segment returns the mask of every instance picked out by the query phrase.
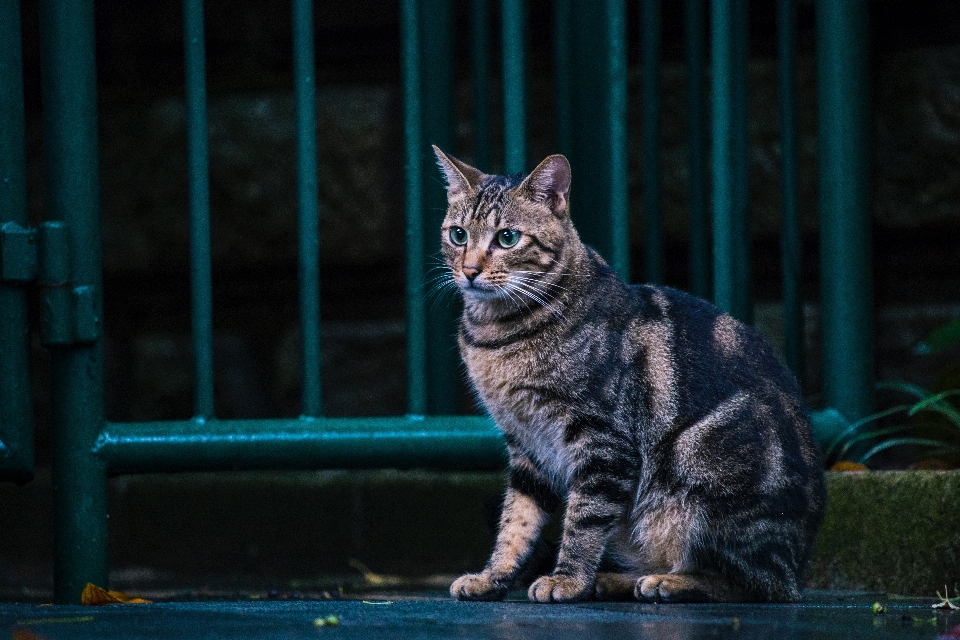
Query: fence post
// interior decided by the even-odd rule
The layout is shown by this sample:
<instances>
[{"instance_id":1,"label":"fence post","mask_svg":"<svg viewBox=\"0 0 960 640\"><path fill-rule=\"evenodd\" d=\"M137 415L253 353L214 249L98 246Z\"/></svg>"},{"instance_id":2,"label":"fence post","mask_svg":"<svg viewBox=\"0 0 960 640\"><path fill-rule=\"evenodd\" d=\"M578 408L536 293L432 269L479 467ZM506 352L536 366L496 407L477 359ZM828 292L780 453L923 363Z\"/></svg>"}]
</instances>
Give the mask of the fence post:
<instances>
[{"instance_id":1,"label":"fence post","mask_svg":"<svg viewBox=\"0 0 960 640\"><path fill-rule=\"evenodd\" d=\"M422 157L421 58L419 4L417 0L403 0L401 7L401 43L402 51L405 184L406 262L407 379L407 410L409 414L420 415L426 414L428 392L426 368L426 311L424 307L424 230Z\"/></svg>"},{"instance_id":2,"label":"fence post","mask_svg":"<svg viewBox=\"0 0 960 640\"><path fill-rule=\"evenodd\" d=\"M873 410L873 293L871 255L870 150L870 105L868 47L868 13L866 0L819 0L816 5L816 43L819 111L818 138L820 199L821 289L824 366L824 395L827 406L836 408L849 420L857 420Z\"/></svg>"},{"instance_id":3,"label":"fence post","mask_svg":"<svg viewBox=\"0 0 960 640\"><path fill-rule=\"evenodd\" d=\"M438 168L429 144L435 144L445 151L454 152L455 136L453 89L454 75L454 4L445 0L420 0L419 5L422 116L421 127L422 139L416 142L422 168L424 252L430 267L440 266L440 227L446 211L446 198ZM427 414L446 415L459 413L460 390L463 378L460 372L460 359L455 339L460 311L459 297L441 293L444 299L438 300L426 311L427 337L426 344Z\"/></svg>"},{"instance_id":4,"label":"fence post","mask_svg":"<svg viewBox=\"0 0 960 640\"><path fill-rule=\"evenodd\" d=\"M777 0L778 66L780 113L781 123L782 245L784 337L784 354L786 362L796 376L802 387L804 380L804 335L803 302L801 281L802 273L801 255L802 251L802 237L799 216L798 163L798 143L796 93L796 0Z\"/></svg>"},{"instance_id":5,"label":"fence post","mask_svg":"<svg viewBox=\"0 0 960 640\"><path fill-rule=\"evenodd\" d=\"M186 108L188 148L191 282L191 309L195 372L195 416L206 419L214 416L213 339L209 187L207 110L205 64L205 49L203 0L183 0Z\"/></svg>"},{"instance_id":6,"label":"fence post","mask_svg":"<svg viewBox=\"0 0 960 640\"><path fill-rule=\"evenodd\" d=\"M712 4L712 73L713 167L714 295L717 306L743 321L752 322L752 307L750 279L750 235L748 189L748 123L747 119L748 9L746 0L715 0Z\"/></svg>"},{"instance_id":7,"label":"fence post","mask_svg":"<svg viewBox=\"0 0 960 640\"><path fill-rule=\"evenodd\" d=\"M623 0L570 0L573 19L571 38L573 89L571 160L573 168L573 183L571 199L571 212L584 241L597 249L623 279L630 280L627 149L627 71L625 6Z\"/></svg>"},{"instance_id":8,"label":"fence post","mask_svg":"<svg viewBox=\"0 0 960 640\"><path fill-rule=\"evenodd\" d=\"M526 165L526 96L525 5L524 0L502 0L503 99L504 111L504 145L505 151L504 174L511 174L523 172L529 169Z\"/></svg>"},{"instance_id":9,"label":"fence post","mask_svg":"<svg viewBox=\"0 0 960 640\"><path fill-rule=\"evenodd\" d=\"M664 280L664 255L661 204L660 118L661 92L660 74L661 20L660 0L642 0L641 5L641 51L642 67L641 86L643 168L643 207L645 236L643 281L662 284Z\"/></svg>"},{"instance_id":10,"label":"fence post","mask_svg":"<svg viewBox=\"0 0 960 640\"><path fill-rule=\"evenodd\" d=\"M316 88L314 50L313 0L294 0L292 4L294 75L294 84L296 108L298 220L298 249L303 365L302 411L304 416L319 417L322 413L321 372L319 256L319 216L316 113Z\"/></svg>"},{"instance_id":11,"label":"fence post","mask_svg":"<svg viewBox=\"0 0 960 640\"><path fill-rule=\"evenodd\" d=\"M487 0L471 0L470 38L471 42L471 67L474 145L473 150L473 160L474 166L485 172L491 172L490 159L490 75L489 16Z\"/></svg>"},{"instance_id":12,"label":"fence post","mask_svg":"<svg viewBox=\"0 0 960 640\"><path fill-rule=\"evenodd\" d=\"M685 30L688 79L688 107L690 195L690 291L696 295L705 298L711 297L711 242L706 163L706 113L704 83L706 27L704 0L687 0L685 11Z\"/></svg>"},{"instance_id":13,"label":"fence post","mask_svg":"<svg viewBox=\"0 0 960 640\"><path fill-rule=\"evenodd\" d=\"M52 348L51 354L53 403L53 480L55 523L55 599L57 603L77 603L86 581L107 585L107 537L106 476L103 464L93 453L94 443L104 424L102 314L101 238L100 234L94 24L93 0L40 0L40 18L44 143L48 218L65 223L69 230L71 283L92 292L94 312L98 323L95 341Z\"/></svg>"},{"instance_id":14,"label":"fence post","mask_svg":"<svg viewBox=\"0 0 960 640\"><path fill-rule=\"evenodd\" d=\"M30 275L10 273L18 256L6 254L14 253L10 234L11 246L0 246L0 476L24 483L32 478L34 456L28 322L28 304L26 291L15 283L17 275ZM19 0L7 0L0 4L0 88L0 162L0 234L15 227L23 232L16 237L27 241L26 173L24 135L24 114Z\"/></svg>"}]
</instances>

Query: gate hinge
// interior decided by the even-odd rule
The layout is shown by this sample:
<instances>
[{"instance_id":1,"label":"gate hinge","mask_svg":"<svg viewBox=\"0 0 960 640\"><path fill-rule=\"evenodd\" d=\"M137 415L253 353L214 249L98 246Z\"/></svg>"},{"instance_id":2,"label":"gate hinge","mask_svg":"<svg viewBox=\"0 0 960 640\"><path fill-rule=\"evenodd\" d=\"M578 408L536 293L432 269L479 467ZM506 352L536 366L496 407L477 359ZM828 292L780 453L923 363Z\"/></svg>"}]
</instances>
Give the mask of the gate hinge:
<instances>
[{"instance_id":1,"label":"gate hinge","mask_svg":"<svg viewBox=\"0 0 960 640\"><path fill-rule=\"evenodd\" d=\"M98 311L96 289L90 286L73 286L71 279L71 263L69 229L64 222L51 221L42 223L36 228L25 228L14 222L0 224L0 283L18 286L35 286L38 291L40 314L40 340L45 347L62 346L95 342L101 335L101 321Z\"/></svg>"}]
</instances>

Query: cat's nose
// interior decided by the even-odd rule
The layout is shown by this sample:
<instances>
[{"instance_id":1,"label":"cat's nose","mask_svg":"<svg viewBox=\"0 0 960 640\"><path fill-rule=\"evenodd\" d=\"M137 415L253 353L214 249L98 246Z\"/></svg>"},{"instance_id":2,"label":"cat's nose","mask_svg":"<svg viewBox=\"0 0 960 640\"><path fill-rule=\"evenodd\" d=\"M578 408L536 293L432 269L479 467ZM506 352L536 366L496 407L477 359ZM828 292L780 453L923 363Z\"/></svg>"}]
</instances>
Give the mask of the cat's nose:
<instances>
[{"instance_id":1,"label":"cat's nose","mask_svg":"<svg viewBox=\"0 0 960 640\"><path fill-rule=\"evenodd\" d=\"M471 266L463 266L462 271L465 277L472 283L473 281L480 272L479 268Z\"/></svg>"}]
</instances>

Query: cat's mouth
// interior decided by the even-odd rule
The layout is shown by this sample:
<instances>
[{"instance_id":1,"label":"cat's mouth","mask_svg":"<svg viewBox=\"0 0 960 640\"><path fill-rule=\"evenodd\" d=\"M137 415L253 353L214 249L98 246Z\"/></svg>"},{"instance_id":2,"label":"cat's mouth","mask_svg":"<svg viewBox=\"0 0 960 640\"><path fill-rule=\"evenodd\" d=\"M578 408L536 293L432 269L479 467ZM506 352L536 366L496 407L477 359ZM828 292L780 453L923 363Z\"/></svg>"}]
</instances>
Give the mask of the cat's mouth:
<instances>
[{"instance_id":1,"label":"cat's mouth","mask_svg":"<svg viewBox=\"0 0 960 640\"><path fill-rule=\"evenodd\" d=\"M479 300L491 300L500 297L500 293L499 288L477 279L469 279L464 277L460 280L459 287L463 295Z\"/></svg>"}]
</instances>

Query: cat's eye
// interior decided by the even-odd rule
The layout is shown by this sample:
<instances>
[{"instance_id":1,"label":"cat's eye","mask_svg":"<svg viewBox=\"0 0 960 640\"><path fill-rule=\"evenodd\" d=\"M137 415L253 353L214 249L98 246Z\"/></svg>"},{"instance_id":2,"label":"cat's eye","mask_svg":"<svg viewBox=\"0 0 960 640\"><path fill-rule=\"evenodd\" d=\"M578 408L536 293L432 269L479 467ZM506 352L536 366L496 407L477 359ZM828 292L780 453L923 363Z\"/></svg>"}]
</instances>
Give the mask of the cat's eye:
<instances>
[{"instance_id":1,"label":"cat's eye","mask_svg":"<svg viewBox=\"0 0 960 640\"><path fill-rule=\"evenodd\" d=\"M496 235L496 241L498 245L504 248L510 248L516 245L519 241L521 235L519 231L508 229L502 229Z\"/></svg>"},{"instance_id":2,"label":"cat's eye","mask_svg":"<svg viewBox=\"0 0 960 640\"><path fill-rule=\"evenodd\" d=\"M466 230L458 226L450 227L449 234L450 241L455 245L460 246L467 244L468 234Z\"/></svg>"}]
</instances>

